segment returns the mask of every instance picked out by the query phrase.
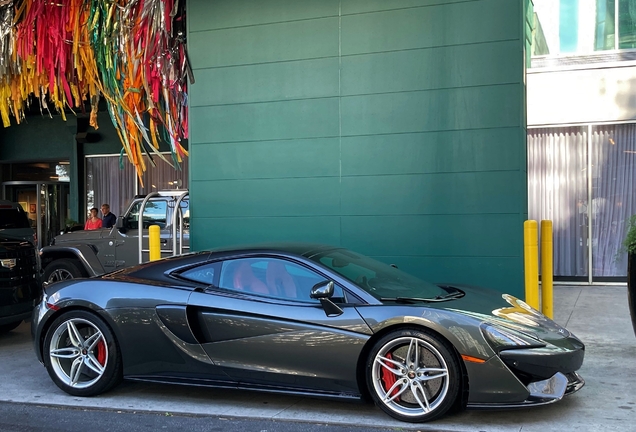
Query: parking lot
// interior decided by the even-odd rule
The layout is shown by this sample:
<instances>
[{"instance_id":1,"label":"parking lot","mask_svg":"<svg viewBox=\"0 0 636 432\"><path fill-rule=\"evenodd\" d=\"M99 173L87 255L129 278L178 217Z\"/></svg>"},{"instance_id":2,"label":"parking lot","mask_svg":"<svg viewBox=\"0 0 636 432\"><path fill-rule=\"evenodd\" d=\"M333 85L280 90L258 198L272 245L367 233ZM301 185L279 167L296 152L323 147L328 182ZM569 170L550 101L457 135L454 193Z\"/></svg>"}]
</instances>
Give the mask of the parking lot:
<instances>
[{"instance_id":1,"label":"parking lot","mask_svg":"<svg viewBox=\"0 0 636 432\"><path fill-rule=\"evenodd\" d=\"M415 425L395 421L370 404L257 393L253 392L173 386L128 382L124 383L108 393L95 398L82 398L70 396L60 390L53 384L46 371L36 360L31 344L29 324L24 323L15 331L0 337L0 400L34 404L81 407L115 410L206 415L228 418L236 417L302 421L314 423L347 424L390 429L462 431L560 431L577 429L583 431L632 431L636 420L636 339L632 330L626 299L626 288L622 286L604 286L586 287L560 286L555 289L555 320L577 335L586 345L586 359L580 372L587 384L581 391L553 405L526 409L499 411L470 411L448 416L434 423Z\"/></svg>"}]
</instances>

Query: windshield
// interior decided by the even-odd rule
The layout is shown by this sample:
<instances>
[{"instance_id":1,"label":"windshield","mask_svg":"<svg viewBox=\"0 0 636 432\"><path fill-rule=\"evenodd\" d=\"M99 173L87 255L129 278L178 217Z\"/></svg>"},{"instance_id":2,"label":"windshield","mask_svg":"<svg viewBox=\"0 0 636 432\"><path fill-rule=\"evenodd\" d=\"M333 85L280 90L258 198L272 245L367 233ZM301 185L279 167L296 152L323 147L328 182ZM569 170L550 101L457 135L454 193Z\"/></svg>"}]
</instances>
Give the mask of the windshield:
<instances>
[{"instance_id":1,"label":"windshield","mask_svg":"<svg viewBox=\"0 0 636 432\"><path fill-rule=\"evenodd\" d=\"M167 202L164 200L149 200L145 206L143 216L143 227L147 228L151 225L159 225L162 230L166 225L166 216ZM133 229L138 229L139 211L141 205L141 201L138 201L131 207L126 220L126 228Z\"/></svg>"},{"instance_id":2,"label":"windshield","mask_svg":"<svg viewBox=\"0 0 636 432\"><path fill-rule=\"evenodd\" d=\"M403 298L433 298L448 295L447 291L436 285L422 280L389 265L345 249L336 249L316 255L310 258L326 266L357 285L364 290L378 299Z\"/></svg>"},{"instance_id":3,"label":"windshield","mask_svg":"<svg viewBox=\"0 0 636 432\"><path fill-rule=\"evenodd\" d=\"M9 209L0 209L0 229L17 228L31 228L27 217L25 213L15 208L11 208Z\"/></svg>"}]
</instances>

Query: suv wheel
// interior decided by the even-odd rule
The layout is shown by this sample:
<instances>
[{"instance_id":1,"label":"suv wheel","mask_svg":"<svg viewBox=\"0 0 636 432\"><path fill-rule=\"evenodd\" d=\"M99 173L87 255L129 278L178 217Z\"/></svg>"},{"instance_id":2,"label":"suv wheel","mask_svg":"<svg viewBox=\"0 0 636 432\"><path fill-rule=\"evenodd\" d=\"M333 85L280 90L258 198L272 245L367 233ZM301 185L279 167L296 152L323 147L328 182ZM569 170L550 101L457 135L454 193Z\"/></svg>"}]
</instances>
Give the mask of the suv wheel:
<instances>
[{"instance_id":1,"label":"suv wheel","mask_svg":"<svg viewBox=\"0 0 636 432\"><path fill-rule=\"evenodd\" d=\"M60 259L52 261L44 270L43 279L49 283L57 282L63 280L79 278L84 276L82 271L74 260L66 259Z\"/></svg>"}]
</instances>

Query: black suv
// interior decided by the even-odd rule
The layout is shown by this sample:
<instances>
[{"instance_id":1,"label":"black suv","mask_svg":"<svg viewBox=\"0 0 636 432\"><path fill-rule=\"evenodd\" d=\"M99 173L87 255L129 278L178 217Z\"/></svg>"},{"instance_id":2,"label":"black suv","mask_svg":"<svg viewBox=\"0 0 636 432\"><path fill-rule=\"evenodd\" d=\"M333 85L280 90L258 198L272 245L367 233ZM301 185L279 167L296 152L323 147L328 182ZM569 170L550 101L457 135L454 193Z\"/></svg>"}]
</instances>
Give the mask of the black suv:
<instances>
[{"instance_id":1,"label":"black suv","mask_svg":"<svg viewBox=\"0 0 636 432\"><path fill-rule=\"evenodd\" d=\"M24 319L29 319L34 306L39 300L41 292L37 278L37 265L36 248L34 244L34 234L29 224L28 219L22 208L18 204L0 200L0 334L10 331L19 326Z\"/></svg>"}]
</instances>

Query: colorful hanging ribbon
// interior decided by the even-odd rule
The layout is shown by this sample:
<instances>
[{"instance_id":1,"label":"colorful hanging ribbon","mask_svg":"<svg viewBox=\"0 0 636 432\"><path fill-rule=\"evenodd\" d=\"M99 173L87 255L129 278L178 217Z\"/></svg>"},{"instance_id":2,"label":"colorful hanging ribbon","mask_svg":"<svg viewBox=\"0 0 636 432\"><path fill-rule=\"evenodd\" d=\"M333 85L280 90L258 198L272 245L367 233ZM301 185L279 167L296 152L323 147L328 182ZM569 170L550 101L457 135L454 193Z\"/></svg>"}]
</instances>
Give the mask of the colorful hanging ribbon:
<instances>
[{"instance_id":1,"label":"colorful hanging ribbon","mask_svg":"<svg viewBox=\"0 0 636 432\"><path fill-rule=\"evenodd\" d=\"M110 116L129 161L135 165L140 180L146 168L145 156L154 165L154 155L165 159L159 151L159 143L164 135L170 147L173 161L178 165L188 153L181 143L187 138L188 80L194 81L187 57L185 41L185 2L176 0L0 0L0 116L5 127L10 126L12 115L18 125L25 118L25 110L37 99L41 112L48 112L50 104L65 119L65 109L85 111L87 103L90 110L90 125L98 129L97 113L100 97L105 98Z\"/></svg>"}]
</instances>

